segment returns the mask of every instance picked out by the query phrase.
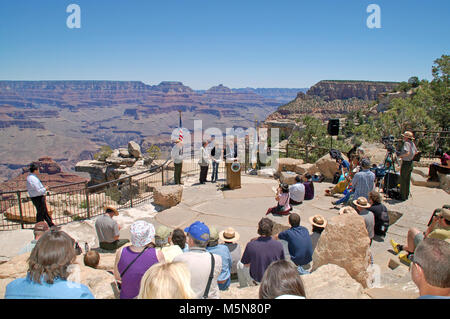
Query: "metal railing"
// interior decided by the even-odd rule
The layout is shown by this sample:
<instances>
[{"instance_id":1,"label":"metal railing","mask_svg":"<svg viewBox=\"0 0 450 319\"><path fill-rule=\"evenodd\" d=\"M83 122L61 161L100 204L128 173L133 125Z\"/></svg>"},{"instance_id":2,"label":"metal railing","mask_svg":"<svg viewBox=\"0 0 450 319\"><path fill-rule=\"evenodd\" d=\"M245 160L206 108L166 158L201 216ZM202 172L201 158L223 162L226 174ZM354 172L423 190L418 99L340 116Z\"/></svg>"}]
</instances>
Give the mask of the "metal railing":
<instances>
[{"instance_id":1,"label":"metal railing","mask_svg":"<svg viewBox=\"0 0 450 319\"><path fill-rule=\"evenodd\" d=\"M174 169L172 161L167 160L162 164L139 173L99 184L89 186L87 182L73 183L52 187L46 195L46 204L53 221L57 225L67 224L73 221L88 219L103 214L105 206L111 206L118 209L131 208L143 203L152 201L154 187L174 183ZM0 193L0 231L6 230L27 229L33 228L36 221L36 210L26 189ZM183 162L182 178L199 174L200 168L196 160ZM219 173L225 173L225 164L222 160L219 165ZM212 165L210 164L208 172L209 177L212 172ZM247 171L247 163L244 164L243 174Z\"/></svg>"},{"instance_id":2,"label":"metal railing","mask_svg":"<svg viewBox=\"0 0 450 319\"><path fill-rule=\"evenodd\" d=\"M133 207L139 204L149 201L153 198L153 187L167 184L171 181L169 175L171 161L167 160L166 162L149 170L92 186L88 186L87 182L66 184L54 187L46 195L47 207L53 221L57 225L65 224L73 221L87 219L103 214L105 206L112 206L119 209ZM33 228L36 221L36 210L26 190L16 190L0 194L0 230L9 230Z\"/></svg>"}]
</instances>

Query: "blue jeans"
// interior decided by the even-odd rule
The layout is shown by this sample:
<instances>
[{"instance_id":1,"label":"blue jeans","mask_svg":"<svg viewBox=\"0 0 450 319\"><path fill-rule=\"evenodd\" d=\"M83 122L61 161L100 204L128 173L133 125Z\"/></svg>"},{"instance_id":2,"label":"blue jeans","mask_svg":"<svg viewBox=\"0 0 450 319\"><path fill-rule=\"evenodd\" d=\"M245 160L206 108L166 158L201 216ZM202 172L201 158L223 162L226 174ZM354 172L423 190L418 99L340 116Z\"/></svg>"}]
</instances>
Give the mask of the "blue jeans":
<instances>
[{"instance_id":1,"label":"blue jeans","mask_svg":"<svg viewBox=\"0 0 450 319\"><path fill-rule=\"evenodd\" d=\"M217 181L218 177L218 172L219 162L212 161L212 172L211 179L212 183L213 181Z\"/></svg>"},{"instance_id":2,"label":"blue jeans","mask_svg":"<svg viewBox=\"0 0 450 319\"><path fill-rule=\"evenodd\" d=\"M354 192L355 191L349 191L351 192L347 192L347 193L343 198L339 199L336 203L336 205L338 205L342 203L345 203L349 201L352 194L353 196Z\"/></svg>"},{"instance_id":3,"label":"blue jeans","mask_svg":"<svg viewBox=\"0 0 450 319\"><path fill-rule=\"evenodd\" d=\"M230 285L231 281L231 277L229 277L226 282L221 284L222 283L218 283L219 290L223 291L224 290L228 289L228 288Z\"/></svg>"}]
</instances>

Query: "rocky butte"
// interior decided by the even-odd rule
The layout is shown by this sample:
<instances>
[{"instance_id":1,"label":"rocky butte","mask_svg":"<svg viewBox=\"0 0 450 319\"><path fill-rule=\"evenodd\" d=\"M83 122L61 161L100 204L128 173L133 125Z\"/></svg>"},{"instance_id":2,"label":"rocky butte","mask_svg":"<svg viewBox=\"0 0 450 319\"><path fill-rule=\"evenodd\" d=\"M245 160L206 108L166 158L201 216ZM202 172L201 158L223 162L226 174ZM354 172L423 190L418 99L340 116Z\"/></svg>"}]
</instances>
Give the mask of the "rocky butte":
<instances>
[{"instance_id":1,"label":"rocky butte","mask_svg":"<svg viewBox=\"0 0 450 319\"><path fill-rule=\"evenodd\" d=\"M294 100L286 104L279 107L277 111L268 116L265 123L287 120L292 121L307 114L325 120L332 118L341 117L352 111L371 107L379 97L395 89L398 83L394 82L351 81L335 81L325 80L317 83L313 86L305 93L299 92Z\"/></svg>"}]
</instances>

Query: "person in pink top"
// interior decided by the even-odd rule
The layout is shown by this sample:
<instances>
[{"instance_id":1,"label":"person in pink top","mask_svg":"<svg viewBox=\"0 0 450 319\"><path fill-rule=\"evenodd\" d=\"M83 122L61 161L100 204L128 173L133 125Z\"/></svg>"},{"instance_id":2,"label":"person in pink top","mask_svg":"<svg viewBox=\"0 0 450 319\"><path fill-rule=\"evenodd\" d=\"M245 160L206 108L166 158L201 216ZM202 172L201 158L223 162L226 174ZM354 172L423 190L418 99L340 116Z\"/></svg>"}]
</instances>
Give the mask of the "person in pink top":
<instances>
[{"instance_id":1,"label":"person in pink top","mask_svg":"<svg viewBox=\"0 0 450 319\"><path fill-rule=\"evenodd\" d=\"M442 163L432 163L429 167L429 175L428 173L429 178L428 181L439 181L438 175L437 172L441 173L442 174L450 174L450 158L449 151L443 153L442 149L438 149L436 153L437 156L441 156L440 161Z\"/></svg>"},{"instance_id":2,"label":"person in pink top","mask_svg":"<svg viewBox=\"0 0 450 319\"><path fill-rule=\"evenodd\" d=\"M265 215L267 215L271 213L275 215L288 215L292 209L289 203L290 199L289 189L289 185L284 183L279 185L280 186L277 191L276 197L275 198L278 202L276 207L269 208Z\"/></svg>"}]
</instances>

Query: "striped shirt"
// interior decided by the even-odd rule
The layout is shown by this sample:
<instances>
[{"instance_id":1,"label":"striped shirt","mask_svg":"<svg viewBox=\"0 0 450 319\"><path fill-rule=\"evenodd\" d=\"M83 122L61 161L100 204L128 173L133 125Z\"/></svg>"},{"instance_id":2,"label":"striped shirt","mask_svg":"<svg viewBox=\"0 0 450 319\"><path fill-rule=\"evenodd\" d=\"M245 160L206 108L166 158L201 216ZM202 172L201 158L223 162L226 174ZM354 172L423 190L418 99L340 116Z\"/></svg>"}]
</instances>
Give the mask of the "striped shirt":
<instances>
[{"instance_id":1,"label":"striped shirt","mask_svg":"<svg viewBox=\"0 0 450 319\"><path fill-rule=\"evenodd\" d=\"M355 175L352 181L352 186L355 192L353 196L354 201L355 200L360 197L364 197L368 199L369 192L373 190L374 186L375 176L375 174L368 169L365 169L355 174Z\"/></svg>"}]
</instances>

